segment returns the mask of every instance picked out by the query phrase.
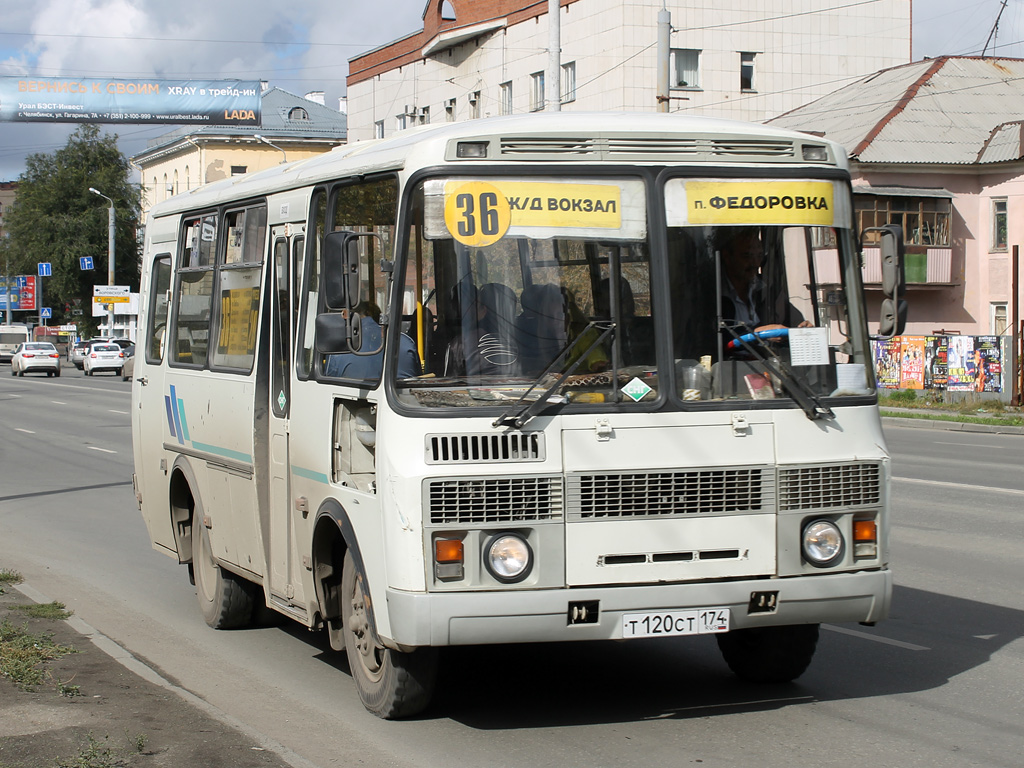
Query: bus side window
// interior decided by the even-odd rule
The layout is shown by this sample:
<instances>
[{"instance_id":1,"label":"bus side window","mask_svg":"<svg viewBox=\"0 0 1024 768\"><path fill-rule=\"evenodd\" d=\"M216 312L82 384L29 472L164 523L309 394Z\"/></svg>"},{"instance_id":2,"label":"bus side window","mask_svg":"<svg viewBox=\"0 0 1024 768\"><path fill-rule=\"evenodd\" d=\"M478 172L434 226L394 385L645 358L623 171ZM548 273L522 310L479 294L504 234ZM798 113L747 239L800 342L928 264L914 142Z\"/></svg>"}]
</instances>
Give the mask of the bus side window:
<instances>
[{"instance_id":1,"label":"bus side window","mask_svg":"<svg viewBox=\"0 0 1024 768\"><path fill-rule=\"evenodd\" d=\"M166 335L170 292L171 254L159 254L155 259L150 275L150 285L149 308L145 349L147 363L162 363Z\"/></svg>"}]
</instances>

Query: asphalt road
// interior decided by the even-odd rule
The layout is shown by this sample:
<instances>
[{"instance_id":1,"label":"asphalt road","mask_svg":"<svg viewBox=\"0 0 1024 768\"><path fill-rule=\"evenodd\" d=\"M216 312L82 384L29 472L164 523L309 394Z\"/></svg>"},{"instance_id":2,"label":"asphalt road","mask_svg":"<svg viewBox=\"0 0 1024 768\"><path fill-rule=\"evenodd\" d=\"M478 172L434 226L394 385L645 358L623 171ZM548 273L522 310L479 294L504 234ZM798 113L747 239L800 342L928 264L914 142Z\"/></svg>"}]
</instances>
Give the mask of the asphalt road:
<instances>
[{"instance_id":1,"label":"asphalt road","mask_svg":"<svg viewBox=\"0 0 1024 768\"><path fill-rule=\"evenodd\" d=\"M439 694L426 716L411 722L382 722L361 708L342 655L332 653L321 636L294 625L233 632L211 631L202 621L184 568L152 550L131 489L130 385L108 376L88 378L68 367L60 379L0 377L0 566L20 571L31 586L56 599L181 686L286 746L314 766L631 766L672 765L787 767L871 765L1019 767L1024 749L1024 591L1023 438L890 427L885 430L895 460L893 554L897 583L892 618L873 629L852 625L826 627L813 667L794 685L750 687L730 676L712 639L455 649L443 652Z\"/></svg>"}]
</instances>

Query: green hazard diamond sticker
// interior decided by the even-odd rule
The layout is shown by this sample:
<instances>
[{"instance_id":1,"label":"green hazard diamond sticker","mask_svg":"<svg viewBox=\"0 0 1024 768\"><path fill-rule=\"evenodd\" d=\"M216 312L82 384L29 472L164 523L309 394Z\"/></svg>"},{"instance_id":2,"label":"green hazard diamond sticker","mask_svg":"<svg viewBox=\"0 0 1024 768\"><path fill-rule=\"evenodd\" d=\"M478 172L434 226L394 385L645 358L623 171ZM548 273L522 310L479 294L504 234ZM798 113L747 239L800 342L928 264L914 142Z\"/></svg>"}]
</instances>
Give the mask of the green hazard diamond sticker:
<instances>
[{"instance_id":1,"label":"green hazard diamond sticker","mask_svg":"<svg viewBox=\"0 0 1024 768\"><path fill-rule=\"evenodd\" d=\"M279 407L279 410L284 411L287 403L287 399L284 392L281 390L277 399L277 403Z\"/></svg>"},{"instance_id":2,"label":"green hazard diamond sticker","mask_svg":"<svg viewBox=\"0 0 1024 768\"><path fill-rule=\"evenodd\" d=\"M653 391L651 387L635 376L634 378L625 385L621 390L626 395L636 402L638 402L649 393Z\"/></svg>"}]
</instances>

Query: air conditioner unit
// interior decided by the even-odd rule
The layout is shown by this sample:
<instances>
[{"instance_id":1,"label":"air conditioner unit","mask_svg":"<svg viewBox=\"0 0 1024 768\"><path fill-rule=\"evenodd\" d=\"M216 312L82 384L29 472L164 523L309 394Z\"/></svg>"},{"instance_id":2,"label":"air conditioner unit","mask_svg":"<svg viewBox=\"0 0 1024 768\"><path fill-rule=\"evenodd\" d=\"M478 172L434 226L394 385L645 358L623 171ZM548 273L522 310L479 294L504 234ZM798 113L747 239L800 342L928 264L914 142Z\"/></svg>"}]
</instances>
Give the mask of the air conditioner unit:
<instances>
[{"instance_id":1,"label":"air conditioner unit","mask_svg":"<svg viewBox=\"0 0 1024 768\"><path fill-rule=\"evenodd\" d=\"M471 105L475 105L477 102L477 93L473 91L468 98L468 100Z\"/></svg>"},{"instance_id":2,"label":"air conditioner unit","mask_svg":"<svg viewBox=\"0 0 1024 768\"><path fill-rule=\"evenodd\" d=\"M407 104L404 108L404 113L410 117L414 117L417 113L417 109L415 105L411 105Z\"/></svg>"}]
</instances>

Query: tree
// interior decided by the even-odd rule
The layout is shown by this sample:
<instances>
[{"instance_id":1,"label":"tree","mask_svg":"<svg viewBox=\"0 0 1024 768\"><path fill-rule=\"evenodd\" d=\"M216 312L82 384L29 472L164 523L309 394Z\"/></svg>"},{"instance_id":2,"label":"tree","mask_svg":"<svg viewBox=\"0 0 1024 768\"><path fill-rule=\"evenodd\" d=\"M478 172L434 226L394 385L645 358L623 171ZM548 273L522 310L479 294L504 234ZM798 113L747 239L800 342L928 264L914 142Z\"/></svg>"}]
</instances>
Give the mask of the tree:
<instances>
[{"instance_id":1,"label":"tree","mask_svg":"<svg viewBox=\"0 0 1024 768\"><path fill-rule=\"evenodd\" d=\"M25 172L20 176L16 203L5 218L10 237L7 246L12 274L36 274L39 261L52 263L52 276L43 279L44 304L52 308L55 323L73 321L65 306L75 307L77 299L85 315L73 319L90 326L93 285L107 285L108 225L108 202L88 191L92 186L115 202L115 284L130 286L133 291L138 291L140 259L135 237L140 214L140 189L130 181L131 171L128 160L116 147L117 135L101 135L96 125L80 125L69 138L65 146L51 154L35 154L28 157ZM80 269L80 257L92 257L96 269L87 272Z\"/></svg>"}]
</instances>

